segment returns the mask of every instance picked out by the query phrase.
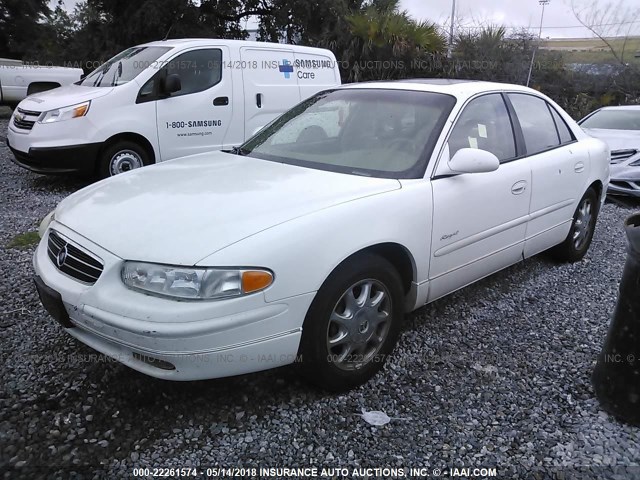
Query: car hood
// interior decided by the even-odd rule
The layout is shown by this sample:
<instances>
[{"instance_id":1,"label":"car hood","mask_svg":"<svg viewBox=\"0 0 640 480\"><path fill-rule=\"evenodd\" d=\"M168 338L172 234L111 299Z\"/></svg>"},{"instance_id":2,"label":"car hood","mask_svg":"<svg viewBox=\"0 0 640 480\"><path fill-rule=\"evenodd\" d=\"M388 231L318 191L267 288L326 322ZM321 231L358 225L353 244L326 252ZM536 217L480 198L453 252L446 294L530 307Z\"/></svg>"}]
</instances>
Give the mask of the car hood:
<instances>
[{"instance_id":1,"label":"car hood","mask_svg":"<svg viewBox=\"0 0 640 480\"><path fill-rule=\"evenodd\" d=\"M583 129L587 134L593 137L597 138L606 142L612 151L618 150L633 149L640 150L640 131L622 130L598 129Z\"/></svg>"},{"instance_id":2,"label":"car hood","mask_svg":"<svg viewBox=\"0 0 640 480\"><path fill-rule=\"evenodd\" d=\"M20 103L19 107L26 110L42 112L73 105L104 96L111 92L114 87L89 87L72 84L66 86L60 87L47 91L31 95L26 98Z\"/></svg>"},{"instance_id":3,"label":"car hood","mask_svg":"<svg viewBox=\"0 0 640 480\"><path fill-rule=\"evenodd\" d=\"M301 216L342 203L401 188L400 181L336 173L288 165L219 152L214 152L174 160L116 176L80 190L62 201L55 212L55 220L123 259L186 265L193 265L216 251L266 229Z\"/></svg>"}]
</instances>

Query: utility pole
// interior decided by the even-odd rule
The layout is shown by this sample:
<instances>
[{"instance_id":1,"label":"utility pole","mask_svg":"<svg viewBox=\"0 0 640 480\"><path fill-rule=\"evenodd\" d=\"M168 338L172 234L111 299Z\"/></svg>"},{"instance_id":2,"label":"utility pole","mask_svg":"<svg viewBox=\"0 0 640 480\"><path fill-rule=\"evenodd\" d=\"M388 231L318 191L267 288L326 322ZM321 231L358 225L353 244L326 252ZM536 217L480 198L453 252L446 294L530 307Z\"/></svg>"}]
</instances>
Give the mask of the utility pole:
<instances>
[{"instance_id":1,"label":"utility pole","mask_svg":"<svg viewBox=\"0 0 640 480\"><path fill-rule=\"evenodd\" d=\"M536 45L533 51L526 85L528 87L530 83L531 77L536 55L541 39L545 7L550 3L550 0L539 0L539 5L541 5L542 9L538 39L538 45Z\"/></svg>"},{"instance_id":2,"label":"utility pole","mask_svg":"<svg viewBox=\"0 0 640 480\"><path fill-rule=\"evenodd\" d=\"M453 47L454 39L454 26L455 16L456 4L456 0L452 0L452 12L451 16L450 33L449 37L448 56L450 59L452 56Z\"/></svg>"}]
</instances>

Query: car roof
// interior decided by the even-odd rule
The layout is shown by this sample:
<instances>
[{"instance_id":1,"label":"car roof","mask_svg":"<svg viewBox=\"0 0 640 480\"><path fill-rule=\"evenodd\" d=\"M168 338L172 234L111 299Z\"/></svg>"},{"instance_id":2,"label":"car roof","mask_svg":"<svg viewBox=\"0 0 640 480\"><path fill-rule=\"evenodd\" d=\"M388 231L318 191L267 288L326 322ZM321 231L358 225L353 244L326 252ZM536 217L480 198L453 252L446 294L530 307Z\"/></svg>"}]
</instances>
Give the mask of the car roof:
<instances>
[{"instance_id":1,"label":"car roof","mask_svg":"<svg viewBox=\"0 0 640 480\"><path fill-rule=\"evenodd\" d=\"M640 110L640 105L623 105L619 106L611 106L603 107L599 110Z\"/></svg>"},{"instance_id":2,"label":"car roof","mask_svg":"<svg viewBox=\"0 0 640 480\"><path fill-rule=\"evenodd\" d=\"M393 81L382 81L347 84L340 87L345 89L356 88L410 90L449 94L458 97L470 97L480 93L502 91L509 91L535 94L544 97L544 95L533 89L521 85L493 82L456 79L445 79L418 78L412 79Z\"/></svg>"}]
</instances>

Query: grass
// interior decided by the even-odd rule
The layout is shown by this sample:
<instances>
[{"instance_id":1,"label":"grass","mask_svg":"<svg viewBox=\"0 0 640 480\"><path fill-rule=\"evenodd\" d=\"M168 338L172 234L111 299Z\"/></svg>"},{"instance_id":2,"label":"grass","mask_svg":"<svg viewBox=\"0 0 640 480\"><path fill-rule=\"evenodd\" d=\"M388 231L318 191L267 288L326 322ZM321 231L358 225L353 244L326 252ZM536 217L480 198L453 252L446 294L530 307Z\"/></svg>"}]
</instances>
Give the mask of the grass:
<instances>
[{"instance_id":1,"label":"grass","mask_svg":"<svg viewBox=\"0 0 640 480\"><path fill-rule=\"evenodd\" d=\"M552 39L543 41L543 48L561 53L565 62L570 63L595 64L616 64L618 62L607 45L601 40L597 38L586 38L584 39ZM640 52L640 37L630 37L626 39L626 44L624 38L612 38L607 40L620 57L624 49L624 61L631 64L640 65L640 58L635 57L636 52Z\"/></svg>"},{"instance_id":2,"label":"grass","mask_svg":"<svg viewBox=\"0 0 640 480\"><path fill-rule=\"evenodd\" d=\"M27 248L36 245L40 240L40 238L37 231L31 231L16 235L9 243L6 248Z\"/></svg>"}]
</instances>

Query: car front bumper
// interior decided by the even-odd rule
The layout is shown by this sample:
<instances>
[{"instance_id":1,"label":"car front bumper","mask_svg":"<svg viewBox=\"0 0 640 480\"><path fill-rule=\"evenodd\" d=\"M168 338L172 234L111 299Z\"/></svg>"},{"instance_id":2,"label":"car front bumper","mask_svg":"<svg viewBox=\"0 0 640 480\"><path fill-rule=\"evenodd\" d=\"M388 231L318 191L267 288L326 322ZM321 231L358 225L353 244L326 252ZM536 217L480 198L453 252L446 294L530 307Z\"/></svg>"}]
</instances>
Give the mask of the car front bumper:
<instances>
[{"instance_id":1,"label":"car front bumper","mask_svg":"<svg viewBox=\"0 0 640 480\"><path fill-rule=\"evenodd\" d=\"M624 195L640 197L640 166L633 166L630 164L640 160L640 155L636 155L623 161L624 162L611 164L610 169L611 178L607 193L615 195Z\"/></svg>"},{"instance_id":2,"label":"car front bumper","mask_svg":"<svg viewBox=\"0 0 640 480\"><path fill-rule=\"evenodd\" d=\"M102 146L101 144L89 144L72 146L50 147L32 147L26 152L14 148L7 138L7 144L13 154L13 162L20 166L36 173L45 174L57 174L76 173L86 175L92 174L95 170L95 161Z\"/></svg>"},{"instance_id":3,"label":"car front bumper","mask_svg":"<svg viewBox=\"0 0 640 480\"><path fill-rule=\"evenodd\" d=\"M300 341L303 321L315 293L295 296L273 302L266 302L263 292L229 300L200 302L171 300L135 292L125 287L120 278L123 260L93 244L62 225L54 222L53 227L68 240L85 248L103 261L104 269L95 285L84 284L59 271L47 254L48 230L33 256L35 272L46 286L59 293L73 327L64 329L72 336L98 351L136 370L154 377L172 380L198 380L236 375L274 368L295 362Z\"/></svg>"},{"instance_id":4,"label":"car front bumper","mask_svg":"<svg viewBox=\"0 0 640 480\"><path fill-rule=\"evenodd\" d=\"M74 122L62 122L43 125L35 121L31 129L17 128L14 122L15 111L9 122L7 133L7 143L13 154L15 163L22 167L41 174L56 174L77 173L85 175L89 175L94 172L100 150L103 146L103 142L90 141L96 139L96 130L92 123L86 119L75 120Z\"/></svg>"},{"instance_id":5,"label":"car front bumper","mask_svg":"<svg viewBox=\"0 0 640 480\"><path fill-rule=\"evenodd\" d=\"M640 198L640 178L636 181L629 180L623 179L615 179L613 177L609 184L608 190L607 194L618 195L624 195L638 197Z\"/></svg>"}]
</instances>

